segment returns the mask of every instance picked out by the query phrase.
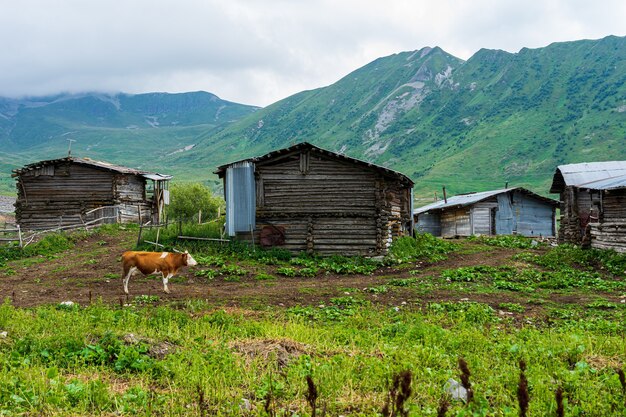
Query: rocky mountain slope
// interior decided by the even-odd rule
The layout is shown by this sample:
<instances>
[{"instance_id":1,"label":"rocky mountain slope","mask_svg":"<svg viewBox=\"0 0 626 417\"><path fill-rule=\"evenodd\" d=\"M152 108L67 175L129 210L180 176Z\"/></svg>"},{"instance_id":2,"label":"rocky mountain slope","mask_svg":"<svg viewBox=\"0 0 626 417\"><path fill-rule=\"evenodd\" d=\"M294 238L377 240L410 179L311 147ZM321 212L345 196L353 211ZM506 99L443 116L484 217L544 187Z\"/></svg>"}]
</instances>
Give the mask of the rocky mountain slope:
<instances>
[{"instance_id":1,"label":"rocky mountain slope","mask_svg":"<svg viewBox=\"0 0 626 417\"><path fill-rule=\"evenodd\" d=\"M179 180L201 180L216 185L212 170L218 165L303 141L405 172L416 181L416 195L427 202L444 184L451 193L498 189L505 184L528 187L544 195L557 164L587 161L626 159L626 38L610 36L603 39L556 43L539 49L523 49L517 53L482 49L465 62L438 48L424 48L377 59L327 87L298 93L262 109L226 102L209 93L118 95L91 94L51 97L18 101L0 99L0 147L8 151L0 156L1 169L45 157L60 157L67 153L68 139L78 140L72 146L73 154L175 174ZM10 181L1 177L0 188L11 187Z\"/></svg>"}]
</instances>

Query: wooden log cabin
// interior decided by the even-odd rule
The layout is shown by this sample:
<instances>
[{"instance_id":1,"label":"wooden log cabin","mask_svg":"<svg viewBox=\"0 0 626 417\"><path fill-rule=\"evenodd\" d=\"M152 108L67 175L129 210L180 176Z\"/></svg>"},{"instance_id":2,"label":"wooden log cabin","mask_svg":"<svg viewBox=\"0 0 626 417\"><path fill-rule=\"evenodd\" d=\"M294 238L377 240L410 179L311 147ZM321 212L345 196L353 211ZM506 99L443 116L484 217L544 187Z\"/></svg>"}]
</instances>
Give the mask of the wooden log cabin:
<instances>
[{"instance_id":1,"label":"wooden log cabin","mask_svg":"<svg viewBox=\"0 0 626 417\"><path fill-rule=\"evenodd\" d=\"M429 233L435 236L452 237L478 235L506 235L517 234L525 236L539 236L550 237L556 234L555 215L558 202L536 194L524 188L519 187L458 195L418 208L414 212L417 231Z\"/></svg>"},{"instance_id":2,"label":"wooden log cabin","mask_svg":"<svg viewBox=\"0 0 626 417\"><path fill-rule=\"evenodd\" d=\"M168 183L172 176L133 169L87 158L66 157L58 159L36 162L15 170L12 175L16 180L18 196L15 205L16 222L25 230L46 230L83 224L103 216L114 217L107 222L152 222L159 223L164 207L169 201ZM98 208L108 208L100 212L93 210Z\"/></svg>"},{"instance_id":3,"label":"wooden log cabin","mask_svg":"<svg viewBox=\"0 0 626 417\"><path fill-rule=\"evenodd\" d=\"M581 244L588 247L592 239L590 223L595 223L593 229L600 232L599 224L601 218L613 219L606 223L618 223L625 218L623 199L620 207L620 188L591 188L595 187L614 187L613 180L626 176L626 161L607 161L598 162L570 164L558 166L554 174L550 192L560 194L560 224L558 238L560 243ZM596 246L601 245L596 237Z\"/></svg>"},{"instance_id":4,"label":"wooden log cabin","mask_svg":"<svg viewBox=\"0 0 626 417\"><path fill-rule=\"evenodd\" d=\"M303 251L323 255L335 254L372 256L385 255L394 237L412 234L412 181L401 173L373 164L323 149L305 142L260 156L220 166L215 173L224 181L226 205L226 230L230 236L245 239L252 239L263 247L282 247L294 253Z\"/></svg>"}]
</instances>

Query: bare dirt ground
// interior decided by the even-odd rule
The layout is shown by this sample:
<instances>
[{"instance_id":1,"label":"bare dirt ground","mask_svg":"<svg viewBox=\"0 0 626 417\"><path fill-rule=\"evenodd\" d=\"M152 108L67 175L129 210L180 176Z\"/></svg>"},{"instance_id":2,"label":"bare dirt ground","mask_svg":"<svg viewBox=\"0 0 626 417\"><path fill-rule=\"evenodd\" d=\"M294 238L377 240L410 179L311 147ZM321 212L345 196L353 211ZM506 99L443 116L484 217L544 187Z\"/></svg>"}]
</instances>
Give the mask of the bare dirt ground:
<instances>
[{"instance_id":1,"label":"bare dirt ground","mask_svg":"<svg viewBox=\"0 0 626 417\"><path fill-rule=\"evenodd\" d=\"M132 302L137 295L158 296L159 304L192 299L203 299L217 306L262 308L269 306L319 305L328 304L329 298L350 295L358 292L374 303L391 306L422 306L430 302L455 301L467 300L487 303L496 308L502 302L515 302L526 305L526 316L536 308L526 303L530 295L510 292L476 293L440 289L431 291L413 287L391 287L387 293L369 293L363 289L384 285L392 278L416 278L425 282L445 269L476 265L514 265L511 257L520 250L497 248L490 248L488 252L459 251L451 253L447 260L433 264L416 264L399 267L383 267L371 275L320 275L314 278L294 278L277 275L273 266L241 263L248 273L237 282L227 282L221 275L211 280L193 274L203 267L183 268L170 283L171 294L164 294L160 277L133 276L129 284L130 297L124 296L122 288L120 254L133 247L136 237L134 231L113 235L92 235L77 243L74 248L50 258L39 257L9 262L9 273L0 271L0 299L10 298L14 306L24 307L69 301L83 305L100 300L109 304ZM583 295L542 294L552 302L583 303L587 298ZM254 277L261 271L276 276L275 280L258 280Z\"/></svg>"}]
</instances>

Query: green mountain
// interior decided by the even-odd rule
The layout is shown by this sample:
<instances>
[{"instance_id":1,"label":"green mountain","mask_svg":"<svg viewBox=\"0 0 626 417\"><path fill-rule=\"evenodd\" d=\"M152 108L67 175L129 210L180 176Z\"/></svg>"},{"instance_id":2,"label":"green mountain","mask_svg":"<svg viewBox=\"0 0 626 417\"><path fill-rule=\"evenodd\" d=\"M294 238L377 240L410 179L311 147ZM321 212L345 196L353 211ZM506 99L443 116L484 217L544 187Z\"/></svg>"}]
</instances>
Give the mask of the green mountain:
<instances>
[{"instance_id":1,"label":"green mountain","mask_svg":"<svg viewBox=\"0 0 626 417\"><path fill-rule=\"evenodd\" d=\"M37 160L66 157L71 140L72 154L104 160L133 167L164 172L171 172L171 167L162 162L169 155L191 151L201 136L206 136L207 132L217 131L245 116L258 110L257 107L228 102L206 92L195 92L178 94L155 93L135 95L123 94L102 94L92 93L20 99L0 98L0 157L0 192L13 192L15 183L9 178L11 169Z\"/></svg>"},{"instance_id":2,"label":"green mountain","mask_svg":"<svg viewBox=\"0 0 626 417\"><path fill-rule=\"evenodd\" d=\"M192 153L171 156L171 164L184 167L189 172L198 172L228 161L255 155L303 141L400 170L416 181L416 196L426 202L444 185L453 193L500 188L508 181L510 185L529 187L545 195L556 165L591 160L626 159L626 38L611 36L603 39L558 43L540 49L523 49L516 54L495 50L481 50L466 61L454 57L439 48L425 48L378 59L327 87L299 93L259 110L216 134L212 132L204 136Z\"/></svg>"},{"instance_id":3,"label":"green mountain","mask_svg":"<svg viewBox=\"0 0 626 417\"><path fill-rule=\"evenodd\" d=\"M465 62L435 47L379 58L327 87L299 93L261 109L227 102L207 93L122 95L89 94L20 100L0 99L0 149L0 169L40 159L66 156L69 138L74 140L71 153L176 175L177 180L201 180L218 187L213 168L230 161L257 155L303 141L399 170L415 179L418 203L428 203L444 184L450 193L477 191L503 187L506 181L512 186L525 186L545 195L557 164L587 161L626 159L626 37L609 36L604 39L557 43L539 49L523 49L517 53L482 49ZM12 189L12 182L0 176L0 191Z\"/></svg>"}]
</instances>

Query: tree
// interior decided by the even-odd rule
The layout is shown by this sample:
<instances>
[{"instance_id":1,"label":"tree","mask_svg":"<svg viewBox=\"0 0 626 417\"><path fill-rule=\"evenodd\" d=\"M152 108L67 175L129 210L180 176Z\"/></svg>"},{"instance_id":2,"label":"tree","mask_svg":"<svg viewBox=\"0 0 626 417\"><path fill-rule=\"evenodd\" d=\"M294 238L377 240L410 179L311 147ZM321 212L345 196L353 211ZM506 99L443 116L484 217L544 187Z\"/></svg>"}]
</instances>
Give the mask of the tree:
<instances>
[{"instance_id":1,"label":"tree","mask_svg":"<svg viewBox=\"0 0 626 417\"><path fill-rule=\"evenodd\" d=\"M170 186L170 203L167 207L167 213L170 218L175 219L181 218L186 220L197 219L198 212L202 212L202 219L212 219L217 217L218 208L224 205L222 198L213 196L211 190L207 187L199 183L177 183Z\"/></svg>"}]
</instances>

